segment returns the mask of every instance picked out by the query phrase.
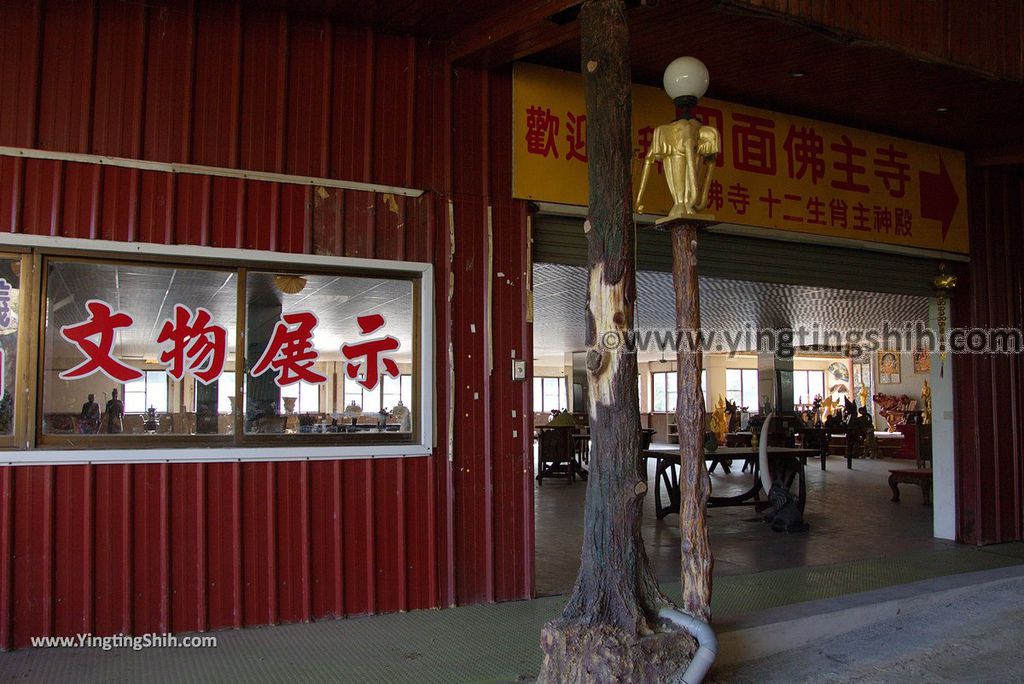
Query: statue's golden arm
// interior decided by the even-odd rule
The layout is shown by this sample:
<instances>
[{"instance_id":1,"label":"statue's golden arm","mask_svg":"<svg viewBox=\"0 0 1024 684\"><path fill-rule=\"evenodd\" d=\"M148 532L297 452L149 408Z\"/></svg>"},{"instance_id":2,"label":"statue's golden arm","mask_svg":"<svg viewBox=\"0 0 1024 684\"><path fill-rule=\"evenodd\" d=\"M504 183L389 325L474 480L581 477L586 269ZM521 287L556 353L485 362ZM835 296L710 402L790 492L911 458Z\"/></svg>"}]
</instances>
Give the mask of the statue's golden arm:
<instances>
[{"instance_id":1,"label":"statue's golden arm","mask_svg":"<svg viewBox=\"0 0 1024 684\"><path fill-rule=\"evenodd\" d=\"M660 126L654 132L651 144L645 157L641 176L641 180L637 195L636 206L637 213L644 213L644 208L642 202L642 198L645 192L649 176L650 169L653 164L664 156L664 145Z\"/></svg>"},{"instance_id":2,"label":"statue's golden arm","mask_svg":"<svg viewBox=\"0 0 1024 684\"><path fill-rule=\"evenodd\" d=\"M702 166L698 183L700 190L697 211L702 211L707 207L709 192L716 160L720 150L720 138L717 130L710 126L702 126L699 132L698 154L701 158Z\"/></svg>"}]
</instances>

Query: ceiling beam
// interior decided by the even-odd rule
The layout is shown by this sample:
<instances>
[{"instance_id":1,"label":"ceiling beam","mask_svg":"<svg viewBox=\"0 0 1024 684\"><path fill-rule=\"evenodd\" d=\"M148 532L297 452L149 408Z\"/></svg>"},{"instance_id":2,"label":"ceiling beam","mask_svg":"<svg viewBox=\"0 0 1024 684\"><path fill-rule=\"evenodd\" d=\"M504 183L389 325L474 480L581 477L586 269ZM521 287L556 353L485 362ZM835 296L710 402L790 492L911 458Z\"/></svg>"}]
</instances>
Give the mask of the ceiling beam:
<instances>
[{"instance_id":1,"label":"ceiling beam","mask_svg":"<svg viewBox=\"0 0 1024 684\"><path fill-rule=\"evenodd\" d=\"M526 2L516 2L479 22L455 34L447 44L447 58L450 63L472 63L486 53L498 43L537 26L554 15L580 5L582 0L530 0ZM514 55L508 52L507 62L525 55ZM489 61L493 67L494 57L493 53ZM552 28L560 28L552 22Z\"/></svg>"},{"instance_id":2,"label":"ceiling beam","mask_svg":"<svg viewBox=\"0 0 1024 684\"><path fill-rule=\"evenodd\" d=\"M1013 145L999 148L992 148L974 151L969 154L969 159L972 166L979 167L1006 166L1020 166L1024 165L1024 146L1011 146Z\"/></svg>"}]
</instances>

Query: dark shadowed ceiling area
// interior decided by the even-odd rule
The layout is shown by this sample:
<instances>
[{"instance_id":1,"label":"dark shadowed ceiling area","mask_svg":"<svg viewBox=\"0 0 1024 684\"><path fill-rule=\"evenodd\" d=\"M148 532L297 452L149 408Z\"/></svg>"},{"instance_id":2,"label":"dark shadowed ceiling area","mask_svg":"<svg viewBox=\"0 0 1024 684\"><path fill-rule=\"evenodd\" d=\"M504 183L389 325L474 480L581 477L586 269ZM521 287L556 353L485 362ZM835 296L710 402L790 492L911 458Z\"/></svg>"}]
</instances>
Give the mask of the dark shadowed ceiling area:
<instances>
[{"instance_id":1,"label":"dark shadowed ceiling area","mask_svg":"<svg viewBox=\"0 0 1024 684\"><path fill-rule=\"evenodd\" d=\"M891 48L839 35L812 24L752 12L741 3L716 0L652 0L628 4L634 82L660 86L663 69L674 58L687 53L700 57L711 72L710 97L811 117L966 150L991 150L1007 144L1021 146L1019 124L1024 117L1024 84L966 68L921 59ZM283 8L389 33L416 35L445 46L456 64L496 69L519 59L575 71L580 69L578 3L564 0L494 0L478 2L453 2L449 0L255 0L253 5ZM892 20L929 31L926 21L904 16ZM969 16L986 12L987 3L964 4ZM983 51L986 35L972 36L978 51Z\"/></svg>"}]
</instances>

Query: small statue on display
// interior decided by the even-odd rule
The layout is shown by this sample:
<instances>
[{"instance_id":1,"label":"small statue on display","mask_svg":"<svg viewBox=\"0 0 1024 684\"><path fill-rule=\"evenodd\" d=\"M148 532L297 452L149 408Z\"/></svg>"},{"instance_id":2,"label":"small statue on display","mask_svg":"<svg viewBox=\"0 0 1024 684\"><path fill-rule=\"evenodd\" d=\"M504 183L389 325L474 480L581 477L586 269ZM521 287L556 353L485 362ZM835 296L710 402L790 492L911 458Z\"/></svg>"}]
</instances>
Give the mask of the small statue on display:
<instances>
[{"instance_id":1,"label":"small statue on display","mask_svg":"<svg viewBox=\"0 0 1024 684\"><path fill-rule=\"evenodd\" d=\"M399 400L392 409L391 414L392 420L400 425L399 430L402 432L407 432L411 431L411 413L408 408L404 404L400 398Z\"/></svg>"},{"instance_id":2,"label":"small statue on display","mask_svg":"<svg viewBox=\"0 0 1024 684\"><path fill-rule=\"evenodd\" d=\"M764 521L770 524L772 530L777 532L796 533L808 531L810 526L803 519L803 515L800 510L797 498L791 493L782 480L776 480L772 485L769 495L770 508L765 512Z\"/></svg>"},{"instance_id":3,"label":"small statue on display","mask_svg":"<svg viewBox=\"0 0 1024 684\"><path fill-rule=\"evenodd\" d=\"M711 431L714 433L720 446L725 444L725 437L729 428L729 419L726 413L726 404L721 395L715 407L711 417L710 424Z\"/></svg>"},{"instance_id":4,"label":"small statue on display","mask_svg":"<svg viewBox=\"0 0 1024 684\"><path fill-rule=\"evenodd\" d=\"M98 404L95 400L94 394L88 394L87 401L83 403L80 414L78 427L81 434L94 434L99 431L101 416L100 408Z\"/></svg>"},{"instance_id":5,"label":"small statue on display","mask_svg":"<svg viewBox=\"0 0 1024 684\"><path fill-rule=\"evenodd\" d=\"M346 408L343 415L351 420L351 426L356 426L359 417L361 417L363 413L362 408L358 405L354 399L350 403Z\"/></svg>"},{"instance_id":6,"label":"small statue on display","mask_svg":"<svg viewBox=\"0 0 1024 684\"><path fill-rule=\"evenodd\" d=\"M741 421L741 414L742 408L738 406L736 402L726 400L726 414L728 417L728 432L736 432L740 431Z\"/></svg>"},{"instance_id":7,"label":"small statue on display","mask_svg":"<svg viewBox=\"0 0 1024 684\"><path fill-rule=\"evenodd\" d=\"M116 388L111 391L111 399L106 402L104 419L107 434L121 434L123 429L124 404L118 397L118 391Z\"/></svg>"},{"instance_id":8,"label":"small statue on display","mask_svg":"<svg viewBox=\"0 0 1024 684\"><path fill-rule=\"evenodd\" d=\"M932 418L932 391L927 380L925 379L921 393L922 417L922 424L931 424Z\"/></svg>"},{"instance_id":9,"label":"small statue on display","mask_svg":"<svg viewBox=\"0 0 1024 684\"><path fill-rule=\"evenodd\" d=\"M151 406L145 412L146 417L144 423L144 428L146 432L151 434L157 432L159 425L159 421L157 416L155 407Z\"/></svg>"}]
</instances>

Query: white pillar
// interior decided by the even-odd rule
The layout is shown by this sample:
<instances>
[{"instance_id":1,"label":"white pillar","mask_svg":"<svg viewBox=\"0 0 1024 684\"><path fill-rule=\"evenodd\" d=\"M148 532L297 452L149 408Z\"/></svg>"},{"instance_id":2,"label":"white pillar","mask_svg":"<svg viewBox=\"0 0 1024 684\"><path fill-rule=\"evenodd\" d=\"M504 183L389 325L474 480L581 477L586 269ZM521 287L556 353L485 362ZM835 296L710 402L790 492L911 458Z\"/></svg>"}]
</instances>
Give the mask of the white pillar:
<instances>
[{"instance_id":1,"label":"white pillar","mask_svg":"<svg viewBox=\"0 0 1024 684\"><path fill-rule=\"evenodd\" d=\"M955 539L956 529L956 506L954 452L954 401L952 371L955 360L952 354L947 353L942 378L940 372L941 361L937 352L931 355L931 367L929 382L932 388L932 433L933 451L932 458L933 480L933 533L936 538ZM932 329L937 331L937 304L933 298L929 306L929 318ZM946 308L947 326L950 316L950 304L947 299Z\"/></svg>"}]
</instances>

